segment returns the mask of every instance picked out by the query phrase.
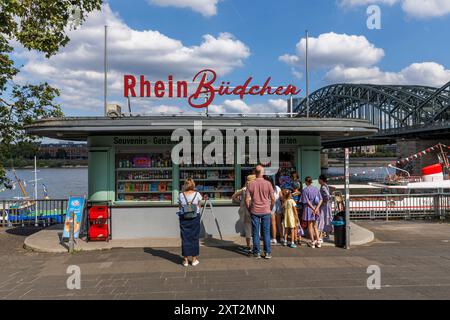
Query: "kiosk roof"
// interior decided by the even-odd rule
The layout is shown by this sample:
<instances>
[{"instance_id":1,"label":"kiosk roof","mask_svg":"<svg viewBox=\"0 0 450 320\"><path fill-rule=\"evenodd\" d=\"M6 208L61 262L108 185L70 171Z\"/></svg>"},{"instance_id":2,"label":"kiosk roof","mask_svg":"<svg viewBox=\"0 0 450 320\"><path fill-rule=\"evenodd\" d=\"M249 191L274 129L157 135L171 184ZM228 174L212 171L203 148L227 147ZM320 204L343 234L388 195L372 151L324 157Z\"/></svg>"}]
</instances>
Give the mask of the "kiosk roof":
<instances>
[{"instance_id":1,"label":"kiosk roof","mask_svg":"<svg viewBox=\"0 0 450 320\"><path fill-rule=\"evenodd\" d=\"M107 117L73 117L55 118L38 120L34 123L26 127L27 133L44 137L64 140L85 141L88 136L103 135L124 135L166 133L179 128L193 129L194 121L202 121L203 129L215 128L222 129L241 129L246 130L250 128L261 129L279 129L280 134L295 134L320 135L323 140L334 139L344 136L348 137L363 136L368 136L376 133L378 129L367 121L355 119L354 120L329 118L319 118L251 116L189 115L153 115L151 116L130 116L113 118Z\"/></svg>"}]
</instances>

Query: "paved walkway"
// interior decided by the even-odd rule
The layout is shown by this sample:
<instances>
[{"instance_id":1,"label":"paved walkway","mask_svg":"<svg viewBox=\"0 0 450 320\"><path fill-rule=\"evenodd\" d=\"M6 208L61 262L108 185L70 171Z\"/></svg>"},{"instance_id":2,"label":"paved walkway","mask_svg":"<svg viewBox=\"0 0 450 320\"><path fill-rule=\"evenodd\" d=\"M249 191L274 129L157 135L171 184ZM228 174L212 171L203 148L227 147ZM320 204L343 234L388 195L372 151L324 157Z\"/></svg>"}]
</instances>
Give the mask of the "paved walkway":
<instances>
[{"instance_id":1,"label":"paved walkway","mask_svg":"<svg viewBox=\"0 0 450 320\"><path fill-rule=\"evenodd\" d=\"M359 225L375 232L375 241L347 250L331 247L316 249L302 247L295 249L275 246L272 260L258 260L244 256L236 252L234 247L201 247L200 266L184 268L180 265L179 248L149 248L116 249L105 251L78 252L74 255L30 252L22 248L24 239L33 231L17 229L0 229L0 299L218 299L348 299L448 299L450 295L450 224L399 221L395 222L364 222ZM367 268L370 264L381 267L381 290L368 290L366 283L368 275ZM81 271L81 290L68 290L66 286L68 266L78 266Z\"/></svg>"},{"instance_id":2,"label":"paved walkway","mask_svg":"<svg viewBox=\"0 0 450 320\"><path fill-rule=\"evenodd\" d=\"M81 240L77 240L75 247L75 251L87 251L104 250L122 248L135 248L156 247L160 248L169 247L180 247L181 243L179 238L141 238L143 239L123 240L112 240L108 242L88 242ZM62 232L63 225L57 225L42 230L27 237L24 242L26 248L37 252L58 253L67 253L68 249L66 244L61 244L60 240ZM351 227L351 245L362 245L373 241L375 235L370 230L363 228L352 222ZM245 239L238 236L222 239L202 239L201 246L223 246L227 247L245 244ZM324 243L324 246L334 246L334 240L331 236L329 243Z\"/></svg>"}]
</instances>

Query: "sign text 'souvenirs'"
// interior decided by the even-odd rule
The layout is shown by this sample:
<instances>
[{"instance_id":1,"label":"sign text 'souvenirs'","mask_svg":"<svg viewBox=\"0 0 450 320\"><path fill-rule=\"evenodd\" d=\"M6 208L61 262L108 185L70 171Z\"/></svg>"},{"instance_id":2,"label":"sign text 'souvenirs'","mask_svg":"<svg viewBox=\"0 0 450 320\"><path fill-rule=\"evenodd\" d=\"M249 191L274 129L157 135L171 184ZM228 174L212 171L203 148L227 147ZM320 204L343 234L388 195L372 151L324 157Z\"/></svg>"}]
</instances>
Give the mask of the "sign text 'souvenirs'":
<instances>
[{"instance_id":1,"label":"sign text 'souvenirs'","mask_svg":"<svg viewBox=\"0 0 450 320\"><path fill-rule=\"evenodd\" d=\"M205 69L198 72L194 77L192 82L196 85L194 92L188 96L188 85L187 81L178 81L174 82L172 75L168 75L168 82L161 81L151 82L146 80L144 75L140 75L139 80L139 85L135 76L131 75L124 75L124 97L145 97L168 98L176 97L179 98L187 98L189 105L195 108L204 108L209 106L213 101L216 95L223 96L238 96L241 100L246 95L297 95L301 90L295 86L290 84L287 86L278 86L274 87L270 86L271 77L268 77L262 86L250 83L254 79L250 76L243 84L231 87L230 82L224 82L223 80L219 86L214 86L218 76L215 71L210 69Z\"/></svg>"}]
</instances>

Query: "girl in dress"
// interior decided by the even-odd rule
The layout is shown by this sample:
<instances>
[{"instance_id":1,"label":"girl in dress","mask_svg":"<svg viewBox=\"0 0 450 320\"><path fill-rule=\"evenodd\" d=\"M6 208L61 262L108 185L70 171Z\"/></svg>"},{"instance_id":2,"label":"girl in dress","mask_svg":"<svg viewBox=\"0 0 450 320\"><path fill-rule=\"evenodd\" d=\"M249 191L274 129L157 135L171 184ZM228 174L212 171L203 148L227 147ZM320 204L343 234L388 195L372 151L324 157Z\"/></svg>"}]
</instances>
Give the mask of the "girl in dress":
<instances>
[{"instance_id":1,"label":"girl in dress","mask_svg":"<svg viewBox=\"0 0 450 320\"><path fill-rule=\"evenodd\" d=\"M320 234L319 242L322 242L323 237L329 237L333 230L331 223L333 219L331 203L331 197L330 188L327 183L327 177L323 174L319 176L320 191L323 201L320 207L320 216L318 224L318 230Z\"/></svg>"},{"instance_id":2,"label":"girl in dress","mask_svg":"<svg viewBox=\"0 0 450 320\"><path fill-rule=\"evenodd\" d=\"M296 206L296 202L292 198L291 190L285 189L283 193L283 204L282 204L284 219L284 224L285 230L284 235L284 239L282 243L285 247L287 245L287 241L288 235L290 232L291 242L288 247L296 248L296 228L299 223L297 211Z\"/></svg>"},{"instance_id":3,"label":"girl in dress","mask_svg":"<svg viewBox=\"0 0 450 320\"><path fill-rule=\"evenodd\" d=\"M296 209L298 217L298 221L300 221L302 212L301 194L302 184L301 186L301 181L296 181L292 183L292 190L293 188L292 195L292 199L295 201L296 205ZM304 233L300 223L296 226L295 230L296 238L296 243L297 245L301 245L302 236L304 236Z\"/></svg>"},{"instance_id":4,"label":"girl in dress","mask_svg":"<svg viewBox=\"0 0 450 320\"><path fill-rule=\"evenodd\" d=\"M321 243L318 241L319 237L316 221L318 220L320 214L319 210L322 203L322 197L320 193L319 189L312 185L312 178L308 176L305 179L306 188L303 189L301 197L301 201L303 204L303 220L307 222L308 227L308 231L311 241L307 244L312 248L321 247Z\"/></svg>"}]
</instances>

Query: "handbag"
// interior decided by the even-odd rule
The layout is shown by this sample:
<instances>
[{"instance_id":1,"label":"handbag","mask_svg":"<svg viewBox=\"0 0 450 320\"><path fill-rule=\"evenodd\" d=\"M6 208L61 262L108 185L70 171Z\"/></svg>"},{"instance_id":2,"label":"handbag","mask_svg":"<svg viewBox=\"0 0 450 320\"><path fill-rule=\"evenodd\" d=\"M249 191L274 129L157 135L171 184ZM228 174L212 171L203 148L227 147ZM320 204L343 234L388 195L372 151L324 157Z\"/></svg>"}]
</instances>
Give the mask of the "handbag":
<instances>
[{"instance_id":1,"label":"handbag","mask_svg":"<svg viewBox=\"0 0 450 320\"><path fill-rule=\"evenodd\" d=\"M186 204L182 206L183 216L186 219L193 219L197 217L197 205L195 204L193 204L193 202L196 198L197 194L197 192L195 193L193 198L191 202L188 202L186 195L185 195L183 191L182 195L184 196L186 203Z\"/></svg>"}]
</instances>

